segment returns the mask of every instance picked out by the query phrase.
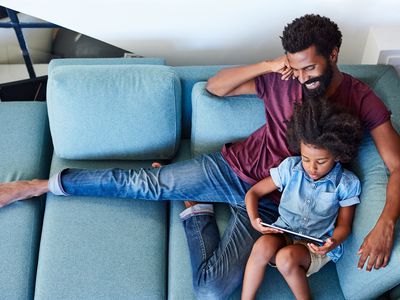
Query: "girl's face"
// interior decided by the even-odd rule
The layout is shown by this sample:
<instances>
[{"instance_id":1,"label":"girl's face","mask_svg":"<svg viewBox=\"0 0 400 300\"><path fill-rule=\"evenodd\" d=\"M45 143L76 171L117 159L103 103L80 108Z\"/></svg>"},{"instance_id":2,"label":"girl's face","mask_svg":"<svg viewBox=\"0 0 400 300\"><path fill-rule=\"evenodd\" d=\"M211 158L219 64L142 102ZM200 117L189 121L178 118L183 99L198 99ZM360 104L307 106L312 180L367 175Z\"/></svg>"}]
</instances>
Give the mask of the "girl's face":
<instances>
[{"instance_id":1,"label":"girl's face","mask_svg":"<svg viewBox=\"0 0 400 300\"><path fill-rule=\"evenodd\" d=\"M300 148L301 151L302 163L304 169L310 177L314 180L318 180L326 175L332 169L335 164L335 158L329 150L322 148L317 148L313 145L301 143Z\"/></svg>"}]
</instances>

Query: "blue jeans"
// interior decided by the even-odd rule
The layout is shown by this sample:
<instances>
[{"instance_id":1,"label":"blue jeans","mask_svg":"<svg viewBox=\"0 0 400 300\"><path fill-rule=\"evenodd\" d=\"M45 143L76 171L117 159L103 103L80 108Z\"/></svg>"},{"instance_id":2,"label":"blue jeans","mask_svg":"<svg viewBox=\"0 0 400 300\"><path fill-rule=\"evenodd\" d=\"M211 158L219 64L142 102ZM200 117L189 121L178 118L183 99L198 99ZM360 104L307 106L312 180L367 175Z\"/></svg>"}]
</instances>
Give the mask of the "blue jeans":
<instances>
[{"instance_id":1,"label":"blue jeans","mask_svg":"<svg viewBox=\"0 0 400 300\"><path fill-rule=\"evenodd\" d=\"M230 204L232 214L227 228L224 235L220 238L214 214L209 211L200 214L196 213L182 220L187 238L191 259L194 289L198 299L225 299L241 284L245 266L253 244L260 234L252 228L245 208L244 197L250 185L240 179L232 170L220 153L199 156L194 159L175 163L158 168L133 170L114 169L94 170L68 169L62 171L50 178L49 185L50 191L59 195L118 197L151 200L191 200L205 202L222 202ZM271 200L263 199L260 203L259 212L265 222L274 222L278 216L278 207Z\"/></svg>"}]
</instances>

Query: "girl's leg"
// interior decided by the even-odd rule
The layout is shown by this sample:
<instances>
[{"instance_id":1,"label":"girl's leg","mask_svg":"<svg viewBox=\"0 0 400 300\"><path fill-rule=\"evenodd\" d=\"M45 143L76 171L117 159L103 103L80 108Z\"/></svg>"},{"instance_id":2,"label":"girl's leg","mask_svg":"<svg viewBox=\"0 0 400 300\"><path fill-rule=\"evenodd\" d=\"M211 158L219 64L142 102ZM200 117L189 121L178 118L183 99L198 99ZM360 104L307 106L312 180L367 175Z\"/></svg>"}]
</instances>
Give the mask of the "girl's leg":
<instances>
[{"instance_id":1,"label":"girl's leg","mask_svg":"<svg viewBox=\"0 0 400 300\"><path fill-rule=\"evenodd\" d=\"M299 244L290 245L280 249L276 255L276 264L278 269L285 279L291 289L297 300L302 299L311 299L310 291L306 275L308 269L311 263L311 257L309 252L305 245Z\"/></svg>"},{"instance_id":2,"label":"girl's leg","mask_svg":"<svg viewBox=\"0 0 400 300\"><path fill-rule=\"evenodd\" d=\"M286 242L284 236L280 234L268 234L260 237L256 242L253 247L249 258L246 266L242 290L242 300L250 299L254 299L256 295L257 291L261 284L263 280L265 271L267 265L275 255L279 249L285 246Z\"/></svg>"}]
</instances>

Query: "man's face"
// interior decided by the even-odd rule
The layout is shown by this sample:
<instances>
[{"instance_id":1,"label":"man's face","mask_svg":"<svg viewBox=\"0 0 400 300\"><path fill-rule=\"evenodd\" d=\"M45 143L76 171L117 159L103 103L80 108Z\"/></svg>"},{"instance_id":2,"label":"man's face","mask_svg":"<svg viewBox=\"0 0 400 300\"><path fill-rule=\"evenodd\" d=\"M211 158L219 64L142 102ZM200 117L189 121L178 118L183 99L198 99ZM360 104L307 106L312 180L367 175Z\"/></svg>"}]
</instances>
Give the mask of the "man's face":
<instances>
[{"instance_id":1,"label":"man's face","mask_svg":"<svg viewBox=\"0 0 400 300\"><path fill-rule=\"evenodd\" d=\"M333 73L332 67L327 58L317 53L315 46L312 46L300 52L286 54L290 65L293 70L293 74L298 80L302 84L304 93L307 96L323 96L326 92L331 82Z\"/></svg>"}]
</instances>

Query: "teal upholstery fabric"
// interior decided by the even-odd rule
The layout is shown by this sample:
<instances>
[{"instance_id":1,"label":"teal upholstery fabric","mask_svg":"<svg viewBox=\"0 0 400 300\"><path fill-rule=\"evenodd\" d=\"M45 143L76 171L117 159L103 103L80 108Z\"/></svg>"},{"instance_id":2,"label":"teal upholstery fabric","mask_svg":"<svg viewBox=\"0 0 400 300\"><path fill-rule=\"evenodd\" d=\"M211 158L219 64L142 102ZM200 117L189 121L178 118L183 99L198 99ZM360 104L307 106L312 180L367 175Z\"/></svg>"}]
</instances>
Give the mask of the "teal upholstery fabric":
<instances>
[{"instance_id":1,"label":"teal upholstery fabric","mask_svg":"<svg viewBox=\"0 0 400 300\"><path fill-rule=\"evenodd\" d=\"M179 66L174 68L180 78L182 90L182 139L190 139L191 128L192 112L192 91L194 84L200 81L206 81L213 76L220 70L228 66Z\"/></svg>"},{"instance_id":2,"label":"teal upholstery fabric","mask_svg":"<svg viewBox=\"0 0 400 300\"><path fill-rule=\"evenodd\" d=\"M400 285L397 286L388 293L391 300L399 300L400 298Z\"/></svg>"},{"instance_id":3,"label":"teal upholstery fabric","mask_svg":"<svg viewBox=\"0 0 400 300\"><path fill-rule=\"evenodd\" d=\"M71 58L55 59L51 61L49 68L54 68L55 66L68 65L129 65L134 64L157 65L165 65L165 59L161 58L151 58L145 57L147 58Z\"/></svg>"},{"instance_id":4,"label":"teal upholstery fabric","mask_svg":"<svg viewBox=\"0 0 400 300\"><path fill-rule=\"evenodd\" d=\"M367 134L364 139L357 158L352 164L354 170L361 180L362 186L361 202L357 207L353 227L353 233L345 244L346 253L337 265L338 274L342 289L346 299L373 299L400 283L400 236L398 228L395 232L395 243L390 262L386 268L369 272L357 270L358 255L356 254L365 237L375 224L381 213L386 199L386 187L388 179L388 172L376 148L371 136ZM387 66L347 66L345 70L369 84L385 103L392 113L391 119L395 127L399 131L400 115L400 81L393 67Z\"/></svg>"},{"instance_id":5,"label":"teal upholstery fabric","mask_svg":"<svg viewBox=\"0 0 400 300\"><path fill-rule=\"evenodd\" d=\"M212 95L205 90L206 82L200 82L194 85L192 93L192 133L191 137L192 151L194 155L220 150L224 143L240 140L245 138L265 123L265 115L263 102L255 96L248 95L233 97L217 97Z\"/></svg>"},{"instance_id":6,"label":"teal upholstery fabric","mask_svg":"<svg viewBox=\"0 0 400 300\"><path fill-rule=\"evenodd\" d=\"M397 131L400 132L400 102L399 98L400 88L400 79L394 67L389 65L343 65L339 68L344 72L348 73L368 84L383 101L392 113L391 121Z\"/></svg>"},{"instance_id":7,"label":"teal upholstery fabric","mask_svg":"<svg viewBox=\"0 0 400 300\"><path fill-rule=\"evenodd\" d=\"M51 144L45 103L31 102L1 102L0 110L0 182L4 182L29 179L33 177L44 178L48 176L51 154ZM36 270L44 203L44 197L41 197L14 203L0 210L0 295L0 299L33 299Z\"/></svg>"},{"instance_id":8,"label":"teal upholstery fabric","mask_svg":"<svg viewBox=\"0 0 400 300\"><path fill-rule=\"evenodd\" d=\"M60 197L48 194L44 217L36 284L35 299L166 299L167 235L167 203L137 200L88 197ZM151 162L119 161L70 161L53 157L51 173L66 167L98 168L115 167L125 168L150 167Z\"/></svg>"},{"instance_id":9,"label":"teal upholstery fabric","mask_svg":"<svg viewBox=\"0 0 400 300\"><path fill-rule=\"evenodd\" d=\"M58 157L68 159L160 159L173 157L179 145L181 128L181 93L179 80L172 67L152 65L63 65L50 67L47 98L50 125L54 146L54 150Z\"/></svg>"},{"instance_id":10,"label":"teal upholstery fabric","mask_svg":"<svg viewBox=\"0 0 400 300\"><path fill-rule=\"evenodd\" d=\"M398 267L400 263L400 250L399 231L396 229L395 244L389 265L386 268L369 272L357 270L357 264L359 257L357 253L365 237L374 226L385 204L386 188L388 177L386 168L377 151L374 142L368 134L364 139L357 158L352 164L354 170L359 177L362 185L361 202L357 207L355 217L353 223L353 231L350 237L345 241L345 255L338 261L337 266L338 274L342 289L346 299L372 299L377 297L400 282L400 270Z\"/></svg>"}]
</instances>

